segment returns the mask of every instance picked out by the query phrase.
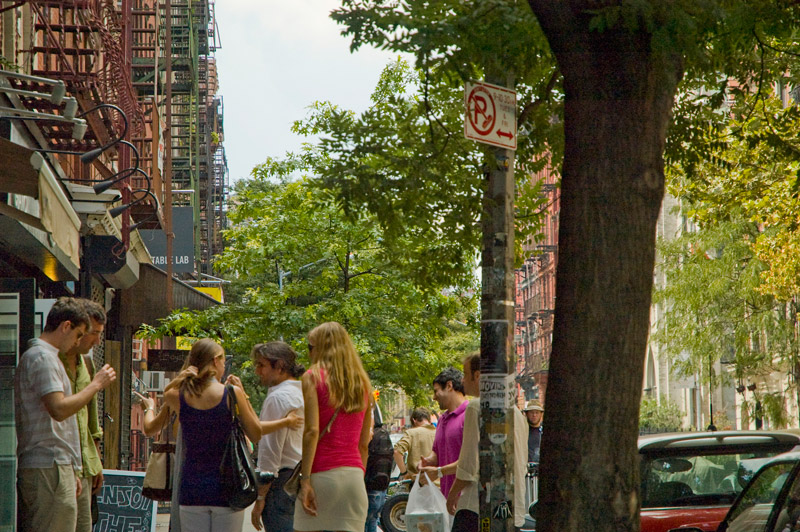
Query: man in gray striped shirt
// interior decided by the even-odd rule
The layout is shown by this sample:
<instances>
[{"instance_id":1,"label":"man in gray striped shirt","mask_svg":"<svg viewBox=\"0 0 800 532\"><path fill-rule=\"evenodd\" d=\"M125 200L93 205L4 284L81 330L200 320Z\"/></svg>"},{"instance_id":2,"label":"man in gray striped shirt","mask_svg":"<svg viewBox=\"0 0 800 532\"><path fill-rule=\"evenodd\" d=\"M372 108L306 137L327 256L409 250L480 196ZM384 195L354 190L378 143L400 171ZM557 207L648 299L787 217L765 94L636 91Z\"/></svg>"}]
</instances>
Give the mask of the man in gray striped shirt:
<instances>
[{"instance_id":1,"label":"man in gray striped shirt","mask_svg":"<svg viewBox=\"0 0 800 532\"><path fill-rule=\"evenodd\" d=\"M77 496L80 492L80 482L75 473L82 465L78 428L74 414L86 405L96 393L109 385L116 377L114 369L107 364L97 373L91 383L79 393L73 394L68 376L57 354L73 348L91 325L83 303L73 298L60 298L53 306L46 320L44 331L21 357L15 376L15 408L17 428L18 483L18 530L22 532L75 532L77 516Z\"/></svg>"}]
</instances>

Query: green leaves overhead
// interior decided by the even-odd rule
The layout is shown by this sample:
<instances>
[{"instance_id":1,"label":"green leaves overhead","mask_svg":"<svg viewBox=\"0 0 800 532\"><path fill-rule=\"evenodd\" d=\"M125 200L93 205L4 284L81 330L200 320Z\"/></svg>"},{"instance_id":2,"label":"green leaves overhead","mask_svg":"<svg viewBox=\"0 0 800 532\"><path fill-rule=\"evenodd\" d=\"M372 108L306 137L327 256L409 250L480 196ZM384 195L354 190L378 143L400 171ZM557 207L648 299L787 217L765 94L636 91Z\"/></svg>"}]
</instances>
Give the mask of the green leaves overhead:
<instances>
[{"instance_id":1,"label":"green leaves overhead","mask_svg":"<svg viewBox=\"0 0 800 532\"><path fill-rule=\"evenodd\" d=\"M418 286L438 286L466 281L473 276L481 237L480 220L484 181L484 153L479 145L463 136L463 85L445 72L436 72L436 79L414 70L402 59L386 67L373 94L371 107L358 115L329 103L315 103L306 119L295 123L293 131L320 139L308 145L298 158L320 178L313 183L341 204L348 217L367 212L378 221L386 238L385 245L411 267ZM524 240L539 228L541 201L537 191L530 186L528 173L518 172L520 191L526 193L518 226ZM528 168L539 169L551 161L550 155L516 159ZM529 116L536 117L538 112L531 109Z\"/></svg>"},{"instance_id":2,"label":"green leaves overhead","mask_svg":"<svg viewBox=\"0 0 800 532\"><path fill-rule=\"evenodd\" d=\"M674 195L685 200L686 214L705 228L736 220L747 220L758 229L748 241L748 245L765 266L761 276L759 289L784 301L791 299L800 290L800 263L797 252L800 235L797 228L800 217L800 195L797 178L800 167L800 111L796 104L785 106L780 98L753 94L731 109L731 118L725 128L717 132L718 141L707 145L708 152L702 161L693 159L686 164L673 164L669 189Z\"/></svg>"},{"instance_id":3,"label":"green leaves overhead","mask_svg":"<svg viewBox=\"0 0 800 532\"><path fill-rule=\"evenodd\" d=\"M797 296L800 285L799 234L800 202L797 187L797 157L800 134L800 112L795 104L779 97L787 94L764 88L763 94L739 92L737 100L732 101L724 120L704 132L716 140L704 144L704 156L675 161L669 172L668 190L682 200L682 212L690 221L685 225L693 231L659 247L667 285L654 294L666 310L655 323L659 331L654 337L673 358L675 368L684 375L699 374L708 379L706 368L710 362L725 358L737 380L772 382L769 376L774 372L793 373L800 352L795 333L797 321ZM777 427L786 421L782 407L786 390L779 386L760 398L767 415ZM796 396L800 392L792 379L789 384Z\"/></svg>"},{"instance_id":4,"label":"green leaves overhead","mask_svg":"<svg viewBox=\"0 0 800 532\"><path fill-rule=\"evenodd\" d=\"M283 338L307 360L305 334L324 321L338 321L348 329L375 386L396 386L405 390L416 403L427 403L432 378L448 364L456 363L477 344L474 287L431 287L421 291L404 262L404 257L385 247L381 228L371 216L345 217L342 209L310 184L310 179L288 180L286 176L302 169L295 161L268 161L254 170L252 179L239 184L230 218L232 227L225 232L227 247L216 263L224 277L233 281L227 293L228 303L205 312L177 312L149 335L168 333L218 337L244 367L253 344Z\"/></svg>"},{"instance_id":5,"label":"green leaves overhead","mask_svg":"<svg viewBox=\"0 0 800 532\"><path fill-rule=\"evenodd\" d=\"M355 50L366 44L389 50L414 54L419 68L425 70L431 69L456 74L462 81L480 76L483 68L494 70L502 69L514 72L518 79L528 81L535 70L547 66L537 59L548 57L549 49L531 11L525 3L500 0L443 0L428 2L342 0L342 7L333 11L330 16L344 27L342 34L351 38L351 49Z\"/></svg>"}]
</instances>

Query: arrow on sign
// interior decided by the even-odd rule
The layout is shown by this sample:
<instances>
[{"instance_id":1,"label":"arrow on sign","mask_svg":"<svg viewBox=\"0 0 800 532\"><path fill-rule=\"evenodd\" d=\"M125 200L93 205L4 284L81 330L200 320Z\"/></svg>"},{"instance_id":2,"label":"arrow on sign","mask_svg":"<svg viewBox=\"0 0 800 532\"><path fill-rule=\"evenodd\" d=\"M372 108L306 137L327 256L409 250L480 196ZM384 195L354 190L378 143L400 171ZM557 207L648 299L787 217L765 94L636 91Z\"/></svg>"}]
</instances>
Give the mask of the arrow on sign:
<instances>
[{"instance_id":1,"label":"arrow on sign","mask_svg":"<svg viewBox=\"0 0 800 532\"><path fill-rule=\"evenodd\" d=\"M508 139L512 139L513 137L512 133L510 132L505 132L498 130L497 133L498 137L507 137Z\"/></svg>"}]
</instances>

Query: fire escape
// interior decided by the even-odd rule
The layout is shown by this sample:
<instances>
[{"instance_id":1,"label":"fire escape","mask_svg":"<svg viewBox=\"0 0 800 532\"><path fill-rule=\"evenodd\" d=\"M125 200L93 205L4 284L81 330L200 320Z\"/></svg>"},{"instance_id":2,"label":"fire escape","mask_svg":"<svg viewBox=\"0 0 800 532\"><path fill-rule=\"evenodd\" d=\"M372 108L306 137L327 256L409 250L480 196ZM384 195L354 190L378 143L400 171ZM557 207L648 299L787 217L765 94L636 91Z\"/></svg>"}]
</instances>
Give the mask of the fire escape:
<instances>
[{"instance_id":1,"label":"fire escape","mask_svg":"<svg viewBox=\"0 0 800 532\"><path fill-rule=\"evenodd\" d=\"M228 184L227 163L222 142L222 100L216 96L218 82L214 52L220 47L214 12L214 3L207 0L170 0L170 13L166 12L167 0L130 0L130 60L133 94L142 110L142 128L135 141L142 146L143 165L160 187L165 173L170 171L172 191L181 191L171 196L173 208L190 208L193 214L193 245L198 273L210 274L213 256L223 251L220 231L225 225L225 205ZM171 41L170 51L166 49L168 30ZM166 132L171 137L170 146L166 146ZM171 157L171 169L163 167ZM169 67L172 73L169 80L166 74ZM159 197L165 205L167 198L163 195Z\"/></svg>"},{"instance_id":2,"label":"fire escape","mask_svg":"<svg viewBox=\"0 0 800 532\"><path fill-rule=\"evenodd\" d=\"M540 192L547 200L547 207L544 213L545 219L541 243L525 247L530 255L516 272L518 293L516 313L515 338L519 347L518 354L522 360L518 372L517 380L530 396L542 396L546 387L546 377L552 346L552 340L555 306L555 277L558 258L558 230L559 190L554 181L555 177L546 171L532 179L545 179Z\"/></svg>"},{"instance_id":3,"label":"fire escape","mask_svg":"<svg viewBox=\"0 0 800 532\"><path fill-rule=\"evenodd\" d=\"M129 75L130 65L125 46L131 40L125 31L125 11L130 5L127 0L119 4L112 0L30 0L28 4L33 15L31 48L22 52L33 75L63 81L67 91L77 99L81 111L85 112L102 103L113 103L123 110L129 121L129 136L140 151L147 149L144 142L145 120ZM118 136L124 128L123 116L110 109L103 108L85 115L89 128L82 140L74 140L70 128L43 121L36 123L52 150L82 153L106 144ZM86 184L107 178L121 169L130 168L131 154L127 147L108 150L91 164L81 164L77 156L61 154L57 157L70 180ZM59 109L46 99L22 97L21 101L28 110L43 113L59 114ZM155 204L149 197L136 204L138 211L131 210L132 218L147 216L156 219ZM123 199L128 202L130 198L127 190L148 189L146 179L138 174L130 177ZM32 91L40 91L44 88L37 83L16 81L16 88Z\"/></svg>"}]
</instances>

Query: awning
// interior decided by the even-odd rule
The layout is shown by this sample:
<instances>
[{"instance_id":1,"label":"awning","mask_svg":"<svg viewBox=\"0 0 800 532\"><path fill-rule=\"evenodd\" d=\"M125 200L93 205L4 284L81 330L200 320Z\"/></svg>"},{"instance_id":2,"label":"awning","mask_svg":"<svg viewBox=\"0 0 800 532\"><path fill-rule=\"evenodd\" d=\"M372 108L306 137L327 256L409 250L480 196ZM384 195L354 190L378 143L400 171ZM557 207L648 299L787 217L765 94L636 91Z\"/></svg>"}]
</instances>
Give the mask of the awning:
<instances>
[{"instance_id":1,"label":"awning","mask_svg":"<svg viewBox=\"0 0 800 532\"><path fill-rule=\"evenodd\" d=\"M164 271L152 265L144 263L140 265L138 281L132 286L122 292L120 303L120 325L138 328L141 324L158 325L158 321L168 316L172 310L167 308L166 296L168 277ZM174 309L204 310L219 304L215 299L176 279L172 279Z\"/></svg>"},{"instance_id":2,"label":"awning","mask_svg":"<svg viewBox=\"0 0 800 532\"><path fill-rule=\"evenodd\" d=\"M0 240L8 252L37 267L53 281L77 281L80 264L80 231L81 222L52 171L39 154L25 147L0 139L0 157L4 164L0 168L0 192L8 192L8 201L0 201Z\"/></svg>"},{"instance_id":3,"label":"awning","mask_svg":"<svg viewBox=\"0 0 800 532\"><path fill-rule=\"evenodd\" d=\"M28 148L0 137L0 161L4 161L0 168L0 192L19 194L38 198L39 192L39 172L34 169L30 163L30 159L34 152Z\"/></svg>"}]
</instances>

